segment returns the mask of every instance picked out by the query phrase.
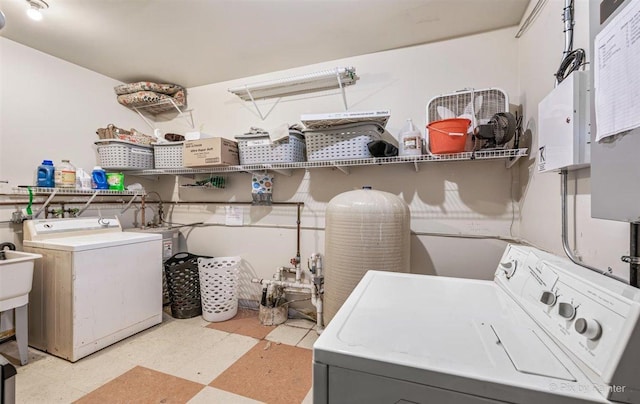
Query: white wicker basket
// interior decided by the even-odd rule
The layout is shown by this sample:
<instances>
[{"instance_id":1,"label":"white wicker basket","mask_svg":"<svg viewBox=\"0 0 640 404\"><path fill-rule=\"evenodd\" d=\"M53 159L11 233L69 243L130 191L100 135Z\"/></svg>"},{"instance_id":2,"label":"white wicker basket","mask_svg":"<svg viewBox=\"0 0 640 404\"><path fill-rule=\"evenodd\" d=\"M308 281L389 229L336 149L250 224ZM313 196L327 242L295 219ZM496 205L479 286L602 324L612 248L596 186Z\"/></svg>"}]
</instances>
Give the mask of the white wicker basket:
<instances>
[{"instance_id":1,"label":"white wicker basket","mask_svg":"<svg viewBox=\"0 0 640 404\"><path fill-rule=\"evenodd\" d=\"M207 321L214 322L224 321L232 318L237 314L238 306L238 294L237 290L239 266L241 259L240 257L226 257L204 258L200 257L198 260L198 265L203 318Z\"/></svg>"},{"instance_id":2,"label":"white wicker basket","mask_svg":"<svg viewBox=\"0 0 640 404\"><path fill-rule=\"evenodd\" d=\"M153 157L153 148L151 147L120 140L101 140L94 142L97 146L98 158L98 165L105 169L114 170L152 169L154 164Z\"/></svg>"},{"instance_id":3,"label":"white wicker basket","mask_svg":"<svg viewBox=\"0 0 640 404\"><path fill-rule=\"evenodd\" d=\"M372 141L381 139L381 135L384 131L383 127L375 123L358 123L324 128L315 130L305 130L304 133L306 138L307 158L308 161L321 161L368 158L372 157L369 151L367 144Z\"/></svg>"},{"instance_id":4,"label":"white wicker basket","mask_svg":"<svg viewBox=\"0 0 640 404\"><path fill-rule=\"evenodd\" d=\"M302 133L298 131L290 131L287 139L274 143L271 142L268 134L248 134L235 137L238 142L239 156L240 165L252 164L301 162L305 161L305 142Z\"/></svg>"},{"instance_id":5,"label":"white wicker basket","mask_svg":"<svg viewBox=\"0 0 640 404\"><path fill-rule=\"evenodd\" d=\"M171 168L183 168L183 146L184 142L172 142L170 143L153 143L154 157L154 166L156 169Z\"/></svg>"}]
</instances>

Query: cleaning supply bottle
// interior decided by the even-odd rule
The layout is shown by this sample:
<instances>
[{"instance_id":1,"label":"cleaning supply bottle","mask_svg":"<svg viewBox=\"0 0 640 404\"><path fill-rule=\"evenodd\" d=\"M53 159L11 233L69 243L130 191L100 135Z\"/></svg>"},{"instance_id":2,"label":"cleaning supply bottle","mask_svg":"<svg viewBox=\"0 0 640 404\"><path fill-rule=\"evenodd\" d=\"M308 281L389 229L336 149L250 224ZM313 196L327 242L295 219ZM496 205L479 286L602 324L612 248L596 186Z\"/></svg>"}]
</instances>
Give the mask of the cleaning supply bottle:
<instances>
[{"instance_id":1,"label":"cleaning supply bottle","mask_svg":"<svg viewBox=\"0 0 640 404\"><path fill-rule=\"evenodd\" d=\"M406 123L403 127L399 134L399 155L402 156L418 155L422 155L422 135L420 131L416 128L411 119L408 119Z\"/></svg>"},{"instance_id":2,"label":"cleaning supply bottle","mask_svg":"<svg viewBox=\"0 0 640 404\"><path fill-rule=\"evenodd\" d=\"M109 189L109 184L107 181L106 171L99 166L95 166L93 169L91 179L92 177L92 189Z\"/></svg>"},{"instance_id":3,"label":"cleaning supply bottle","mask_svg":"<svg viewBox=\"0 0 640 404\"><path fill-rule=\"evenodd\" d=\"M37 173L37 187L47 187L51 188L55 187L55 180L54 176L55 170L52 160L43 160L42 164L38 166Z\"/></svg>"},{"instance_id":4,"label":"cleaning supply bottle","mask_svg":"<svg viewBox=\"0 0 640 404\"><path fill-rule=\"evenodd\" d=\"M71 164L69 160L62 160L62 162L55 171L55 186L59 188L76 188L76 168Z\"/></svg>"}]
</instances>

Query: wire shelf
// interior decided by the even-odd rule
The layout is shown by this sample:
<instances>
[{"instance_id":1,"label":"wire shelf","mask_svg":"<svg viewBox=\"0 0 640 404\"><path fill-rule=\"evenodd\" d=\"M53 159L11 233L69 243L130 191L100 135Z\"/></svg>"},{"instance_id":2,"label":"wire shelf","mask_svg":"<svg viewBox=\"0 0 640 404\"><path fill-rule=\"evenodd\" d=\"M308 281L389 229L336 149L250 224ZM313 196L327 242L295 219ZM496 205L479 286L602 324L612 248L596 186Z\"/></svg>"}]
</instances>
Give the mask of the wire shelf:
<instances>
[{"instance_id":1,"label":"wire shelf","mask_svg":"<svg viewBox=\"0 0 640 404\"><path fill-rule=\"evenodd\" d=\"M527 155L528 148L519 149L491 150L434 155L408 156L373 158L321 161L288 163L256 164L232 166L212 167L137 170L127 171L128 175L175 175L198 174L226 172L244 172L273 171L295 169L303 169L329 167L337 168L342 167L412 163L416 164L430 162L461 161L503 159L515 159Z\"/></svg>"},{"instance_id":2,"label":"wire shelf","mask_svg":"<svg viewBox=\"0 0 640 404\"><path fill-rule=\"evenodd\" d=\"M341 90L345 110L348 110L345 91L345 87L349 85L354 85L359 78L356 74L354 67L337 68L295 76L278 79L231 88L228 91L234 94L244 101L252 102L259 117L263 120L267 118L282 97L308 93L311 92L329 90L337 88ZM279 98L266 113L263 113L256 101L271 98Z\"/></svg>"},{"instance_id":3,"label":"wire shelf","mask_svg":"<svg viewBox=\"0 0 640 404\"><path fill-rule=\"evenodd\" d=\"M96 194L99 196L119 195L117 196L139 196L146 195L146 191L144 189L135 191L131 191L127 190L123 191L113 190L101 190L95 189L89 190L85 190L66 188L56 188L38 187L34 186L30 187L34 195L48 195L54 193L57 195L67 195L90 196ZM19 187L13 188L13 193L20 195L28 195L29 191L27 186L21 186Z\"/></svg>"},{"instance_id":4,"label":"wire shelf","mask_svg":"<svg viewBox=\"0 0 640 404\"><path fill-rule=\"evenodd\" d=\"M285 78L268 81L231 88L228 91L236 95L245 101L252 101L256 99L263 99L300 94L312 91L317 91L329 89L339 88L343 86L355 84L358 78L353 67L340 68L332 69Z\"/></svg>"}]
</instances>

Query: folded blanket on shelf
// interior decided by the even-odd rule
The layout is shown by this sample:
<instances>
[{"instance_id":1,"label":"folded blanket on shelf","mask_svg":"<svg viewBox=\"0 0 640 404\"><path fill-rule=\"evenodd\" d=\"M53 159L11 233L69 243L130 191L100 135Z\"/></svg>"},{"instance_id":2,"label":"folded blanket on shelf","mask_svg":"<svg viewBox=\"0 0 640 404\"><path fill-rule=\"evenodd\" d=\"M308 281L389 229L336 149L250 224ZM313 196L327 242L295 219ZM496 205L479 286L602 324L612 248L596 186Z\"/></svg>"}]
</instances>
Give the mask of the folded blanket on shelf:
<instances>
[{"instance_id":1,"label":"folded blanket on shelf","mask_svg":"<svg viewBox=\"0 0 640 404\"><path fill-rule=\"evenodd\" d=\"M151 91L157 93L171 95L175 94L179 91L184 89L183 87L175 84L162 84L145 81L143 82L139 82L119 85L114 88L117 95L136 93L140 91Z\"/></svg>"},{"instance_id":2,"label":"folded blanket on shelf","mask_svg":"<svg viewBox=\"0 0 640 404\"><path fill-rule=\"evenodd\" d=\"M133 93L118 95L117 99L119 103L130 108L136 108L155 114L172 110L186 106L186 91L182 89L171 95L164 94L151 91L138 91Z\"/></svg>"}]
</instances>

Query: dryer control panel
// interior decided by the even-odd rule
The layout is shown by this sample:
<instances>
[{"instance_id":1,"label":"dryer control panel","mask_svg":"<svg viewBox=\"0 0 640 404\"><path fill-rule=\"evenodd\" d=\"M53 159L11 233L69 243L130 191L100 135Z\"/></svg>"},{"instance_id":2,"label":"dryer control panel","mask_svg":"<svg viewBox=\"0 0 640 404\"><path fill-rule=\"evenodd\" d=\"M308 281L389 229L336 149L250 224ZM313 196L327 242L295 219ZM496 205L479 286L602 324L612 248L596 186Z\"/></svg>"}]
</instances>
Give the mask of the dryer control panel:
<instances>
[{"instance_id":1,"label":"dryer control panel","mask_svg":"<svg viewBox=\"0 0 640 404\"><path fill-rule=\"evenodd\" d=\"M550 335L560 344L570 351L607 383L616 384L613 378L624 354L628 354L629 349L637 350L638 333L632 333L638 326L640 314L640 290L608 277L577 265L568 260L531 247L509 245L504 254L495 273L495 281Z\"/></svg>"}]
</instances>

